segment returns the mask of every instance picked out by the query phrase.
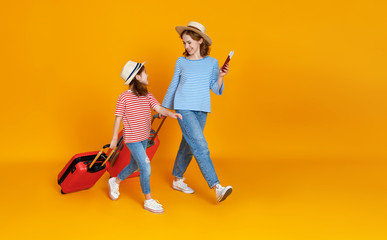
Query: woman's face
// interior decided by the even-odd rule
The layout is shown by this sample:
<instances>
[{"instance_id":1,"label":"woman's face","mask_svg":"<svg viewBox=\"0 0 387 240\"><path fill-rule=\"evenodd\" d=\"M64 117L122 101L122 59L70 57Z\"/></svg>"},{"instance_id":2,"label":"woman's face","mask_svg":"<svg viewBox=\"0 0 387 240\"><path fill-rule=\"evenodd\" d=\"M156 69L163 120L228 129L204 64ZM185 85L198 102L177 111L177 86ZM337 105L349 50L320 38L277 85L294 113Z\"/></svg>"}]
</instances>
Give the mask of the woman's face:
<instances>
[{"instance_id":1,"label":"woman's face","mask_svg":"<svg viewBox=\"0 0 387 240\"><path fill-rule=\"evenodd\" d=\"M197 40L199 41L192 39L191 35L185 34L182 36L183 43L185 48L189 55L193 55L197 53L201 54L200 53L200 45L203 41L203 39Z\"/></svg>"}]
</instances>

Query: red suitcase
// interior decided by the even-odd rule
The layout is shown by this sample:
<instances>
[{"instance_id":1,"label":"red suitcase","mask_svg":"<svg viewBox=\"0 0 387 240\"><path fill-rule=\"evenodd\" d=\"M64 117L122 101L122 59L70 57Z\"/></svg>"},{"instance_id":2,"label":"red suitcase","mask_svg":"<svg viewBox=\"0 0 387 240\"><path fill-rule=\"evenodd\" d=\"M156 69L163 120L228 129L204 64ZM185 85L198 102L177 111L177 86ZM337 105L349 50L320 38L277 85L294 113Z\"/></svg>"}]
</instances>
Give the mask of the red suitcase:
<instances>
[{"instance_id":1,"label":"red suitcase","mask_svg":"<svg viewBox=\"0 0 387 240\"><path fill-rule=\"evenodd\" d=\"M110 151L109 157L104 153L104 149L109 147L111 145L107 144L98 152L98 151L82 153L74 155L71 159L58 175L58 184L60 185L62 194L69 193L90 188L93 186L106 171L108 163L107 163L110 158L116 151Z\"/></svg>"},{"instance_id":2,"label":"red suitcase","mask_svg":"<svg viewBox=\"0 0 387 240\"><path fill-rule=\"evenodd\" d=\"M129 164L131 159L131 155L130 151L126 145L123 140L123 134L122 130L119 134L119 141L117 145L117 149L115 154L111 158L109 166L107 169L111 177L117 177L124 167L125 167ZM148 157L151 161L156 152L158 148L160 143L159 139L157 135L166 118L163 118L156 132L152 128L148 139L148 143L146 153ZM128 177L134 177L139 176L139 171L137 171ZM152 119L152 125L156 117L157 118L161 118L159 114L155 114Z\"/></svg>"}]
</instances>

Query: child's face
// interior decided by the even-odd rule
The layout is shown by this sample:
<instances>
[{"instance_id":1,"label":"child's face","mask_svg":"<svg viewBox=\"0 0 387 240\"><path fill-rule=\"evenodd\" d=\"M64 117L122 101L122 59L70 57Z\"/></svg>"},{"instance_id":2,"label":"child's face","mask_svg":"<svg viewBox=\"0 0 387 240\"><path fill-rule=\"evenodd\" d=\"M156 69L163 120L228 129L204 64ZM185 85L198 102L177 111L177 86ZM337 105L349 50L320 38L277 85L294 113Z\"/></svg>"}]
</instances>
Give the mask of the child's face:
<instances>
[{"instance_id":1,"label":"child's face","mask_svg":"<svg viewBox=\"0 0 387 240\"><path fill-rule=\"evenodd\" d=\"M182 37L183 43L185 48L189 55L193 55L197 53L200 53L200 45L203 41L203 39L197 40L199 41L192 39L191 35L185 34Z\"/></svg>"},{"instance_id":2,"label":"child's face","mask_svg":"<svg viewBox=\"0 0 387 240\"><path fill-rule=\"evenodd\" d=\"M137 80L141 83L147 85L148 85L148 76L145 69L144 70L141 74L136 76Z\"/></svg>"}]
</instances>

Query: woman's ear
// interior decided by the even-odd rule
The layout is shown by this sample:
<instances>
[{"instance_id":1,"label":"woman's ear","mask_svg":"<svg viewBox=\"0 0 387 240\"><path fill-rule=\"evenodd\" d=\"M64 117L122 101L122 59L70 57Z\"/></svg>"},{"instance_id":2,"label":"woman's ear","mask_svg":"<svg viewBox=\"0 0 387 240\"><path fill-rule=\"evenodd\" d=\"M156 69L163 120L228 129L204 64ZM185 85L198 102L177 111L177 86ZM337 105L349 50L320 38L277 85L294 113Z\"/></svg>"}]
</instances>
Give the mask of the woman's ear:
<instances>
[{"instance_id":1,"label":"woman's ear","mask_svg":"<svg viewBox=\"0 0 387 240\"><path fill-rule=\"evenodd\" d=\"M199 44L202 44L204 40L203 39L202 37L199 41Z\"/></svg>"},{"instance_id":2,"label":"woman's ear","mask_svg":"<svg viewBox=\"0 0 387 240\"><path fill-rule=\"evenodd\" d=\"M141 80L141 76L142 75L138 74L135 76L136 80L139 80L137 81Z\"/></svg>"}]
</instances>

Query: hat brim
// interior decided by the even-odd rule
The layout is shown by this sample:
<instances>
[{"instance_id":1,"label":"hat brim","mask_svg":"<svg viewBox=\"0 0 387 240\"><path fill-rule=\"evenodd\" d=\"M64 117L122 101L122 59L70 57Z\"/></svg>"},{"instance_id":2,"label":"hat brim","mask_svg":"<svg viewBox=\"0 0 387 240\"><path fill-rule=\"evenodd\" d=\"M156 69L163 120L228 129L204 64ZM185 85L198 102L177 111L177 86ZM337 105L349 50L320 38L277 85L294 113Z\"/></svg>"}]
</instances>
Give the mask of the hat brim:
<instances>
[{"instance_id":1,"label":"hat brim","mask_svg":"<svg viewBox=\"0 0 387 240\"><path fill-rule=\"evenodd\" d=\"M212 41L210 37L199 30L198 29L187 26L176 26L175 28L178 34L181 36L182 32L186 30L189 30L197 33L203 37L208 43L210 45L212 45Z\"/></svg>"},{"instance_id":2,"label":"hat brim","mask_svg":"<svg viewBox=\"0 0 387 240\"><path fill-rule=\"evenodd\" d=\"M125 81L124 85L129 85L130 83L137 74L140 69L144 66L146 62L142 62L144 63L141 63L140 67L134 72L133 73L131 77L127 80Z\"/></svg>"}]
</instances>

